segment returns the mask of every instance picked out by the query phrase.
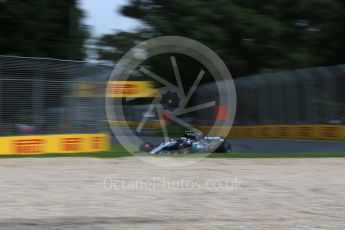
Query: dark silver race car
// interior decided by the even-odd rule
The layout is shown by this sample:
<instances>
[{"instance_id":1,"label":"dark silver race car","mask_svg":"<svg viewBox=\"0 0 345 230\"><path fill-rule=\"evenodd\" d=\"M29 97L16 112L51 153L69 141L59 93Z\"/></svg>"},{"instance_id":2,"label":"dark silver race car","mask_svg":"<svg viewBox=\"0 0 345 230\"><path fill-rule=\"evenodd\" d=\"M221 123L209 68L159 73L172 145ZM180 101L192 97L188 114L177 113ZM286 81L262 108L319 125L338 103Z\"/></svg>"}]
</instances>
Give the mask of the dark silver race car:
<instances>
[{"instance_id":1,"label":"dark silver race car","mask_svg":"<svg viewBox=\"0 0 345 230\"><path fill-rule=\"evenodd\" d=\"M197 135L190 133L185 133L181 138L169 140L158 145L153 144L148 142L144 143L140 146L140 152L143 152L151 154L158 154L163 153L167 154L174 153L180 153L184 154L191 153L207 153L212 152L231 153L232 151L231 143L227 140L223 138L219 137L206 136L199 139Z\"/></svg>"}]
</instances>

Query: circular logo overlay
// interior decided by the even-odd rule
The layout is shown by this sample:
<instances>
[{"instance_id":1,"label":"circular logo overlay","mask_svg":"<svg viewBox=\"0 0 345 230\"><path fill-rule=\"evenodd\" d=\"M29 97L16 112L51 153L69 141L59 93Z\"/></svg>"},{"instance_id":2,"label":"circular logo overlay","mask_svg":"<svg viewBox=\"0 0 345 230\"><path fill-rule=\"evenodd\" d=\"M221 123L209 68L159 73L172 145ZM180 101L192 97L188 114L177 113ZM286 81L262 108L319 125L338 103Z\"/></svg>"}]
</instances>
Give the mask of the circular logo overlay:
<instances>
[{"instance_id":1,"label":"circular logo overlay","mask_svg":"<svg viewBox=\"0 0 345 230\"><path fill-rule=\"evenodd\" d=\"M107 85L105 103L108 122L116 139L126 150L144 161L158 166L167 167L185 166L195 162L220 149L230 154L231 144L226 138L231 129L236 111L236 92L233 80L227 67L215 52L199 42L188 38L175 36L162 36L142 42L130 50L119 60L112 73ZM165 155L170 157L159 157ZM185 157L181 158L182 153Z\"/></svg>"}]
</instances>

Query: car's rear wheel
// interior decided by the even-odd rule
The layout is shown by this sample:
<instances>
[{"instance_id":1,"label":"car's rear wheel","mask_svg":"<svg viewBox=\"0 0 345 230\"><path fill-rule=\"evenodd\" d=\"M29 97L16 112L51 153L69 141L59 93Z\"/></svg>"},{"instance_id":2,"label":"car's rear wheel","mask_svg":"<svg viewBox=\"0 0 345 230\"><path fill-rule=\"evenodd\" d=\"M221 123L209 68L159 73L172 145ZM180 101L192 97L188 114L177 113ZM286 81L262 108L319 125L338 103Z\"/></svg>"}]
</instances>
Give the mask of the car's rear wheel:
<instances>
[{"instance_id":1,"label":"car's rear wheel","mask_svg":"<svg viewBox=\"0 0 345 230\"><path fill-rule=\"evenodd\" d=\"M232 151L232 147L230 142L226 140L225 139L217 149L216 152L221 153L231 153Z\"/></svg>"}]
</instances>

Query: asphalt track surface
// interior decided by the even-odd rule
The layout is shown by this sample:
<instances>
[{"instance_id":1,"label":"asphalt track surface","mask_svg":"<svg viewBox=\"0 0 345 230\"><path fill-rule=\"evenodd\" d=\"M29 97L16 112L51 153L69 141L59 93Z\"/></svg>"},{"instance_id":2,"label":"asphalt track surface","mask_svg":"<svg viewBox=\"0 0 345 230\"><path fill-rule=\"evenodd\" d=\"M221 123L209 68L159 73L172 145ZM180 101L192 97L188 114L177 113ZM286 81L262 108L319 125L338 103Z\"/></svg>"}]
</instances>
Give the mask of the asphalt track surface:
<instances>
[{"instance_id":1,"label":"asphalt track surface","mask_svg":"<svg viewBox=\"0 0 345 230\"><path fill-rule=\"evenodd\" d=\"M233 152L240 153L279 153L283 154L292 153L345 153L345 141L333 141L311 140L289 140L267 139L229 139L232 144ZM141 139L152 143L157 144L163 141L163 137L143 136L142 135ZM113 143L119 143L116 139Z\"/></svg>"},{"instance_id":2,"label":"asphalt track surface","mask_svg":"<svg viewBox=\"0 0 345 230\"><path fill-rule=\"evenodd\" d=\"M345 142L337 141L323 141L301 140L276 140L254 139L235 139L231 141L233 145L233 151L239 153L243 152L248 153L280 153L284 154L289 153L341 153L345 153Z\"/></svg>"}]
</instances>

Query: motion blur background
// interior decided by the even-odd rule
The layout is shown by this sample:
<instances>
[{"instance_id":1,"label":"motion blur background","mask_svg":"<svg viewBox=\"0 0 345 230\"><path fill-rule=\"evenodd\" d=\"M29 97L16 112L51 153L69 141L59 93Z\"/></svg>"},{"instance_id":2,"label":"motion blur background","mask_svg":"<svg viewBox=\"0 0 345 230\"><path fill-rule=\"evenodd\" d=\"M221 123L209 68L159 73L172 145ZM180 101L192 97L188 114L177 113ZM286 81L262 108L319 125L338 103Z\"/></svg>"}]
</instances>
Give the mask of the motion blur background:
<instances>
[{"instance_id":1,"label":"motion blur background","mask_svg":"<svg viewBox=\"0 0 345 230\"><path fill-rule=\"evenodd\" d=\"M306 1L284 0L277 1L271 0L144 0L110 1L72 0L68 1L52 0L0 0L0 136L30 134L109 132L104 106L104 82L108 80L114 65L131 48L140 42L154 37L166 35L182 36L197 40L214 50L227 65L235 81L238 104L234 125L241 127L265 126L263 132L247 130L233 135L254 136L289 137L289 129L279 130L279 134L272 134L271 125L302 125L298 138L314 137L310 128L316 125L326 125L325 136L345 140L345 43L345 2L340 0L310 0ZM190 115L190 122L201 126L211 125L210 122L219 118L217 107ZM205 79L192 102L197 105L199 100L206 100L218 94L210 77ZM184 65L179 66L184 85L188 88L196 77L197 64L185 60ZM127 115L129 121L140 122L145 115L148 102L141 102L129 107ZM155 60L145 64L170 81L172 69L162 62ZM101 9L108 9L114 16L102 15ZM153 114L151 118L153 127L158 118ZM139 74L135 79L145 79Z\"/></svg>"}]
</instances>

